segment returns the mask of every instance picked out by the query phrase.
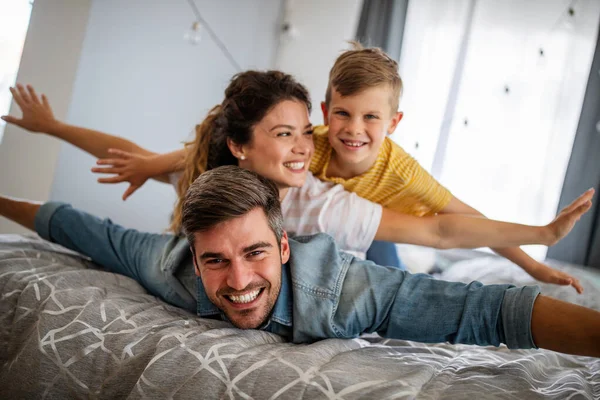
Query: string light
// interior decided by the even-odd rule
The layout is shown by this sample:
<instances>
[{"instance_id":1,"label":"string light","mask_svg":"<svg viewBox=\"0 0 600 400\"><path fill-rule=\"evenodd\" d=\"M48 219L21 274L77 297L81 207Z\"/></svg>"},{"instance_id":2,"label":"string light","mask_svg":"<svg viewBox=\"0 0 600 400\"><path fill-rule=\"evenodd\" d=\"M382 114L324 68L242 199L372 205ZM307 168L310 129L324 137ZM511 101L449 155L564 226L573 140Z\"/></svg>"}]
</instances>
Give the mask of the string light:
<instances>
[{"instance_id":1,"label":"string light","mask_svg":"<svg viewBox=\"0 0 600 400\"><path fill-rule=\"evenodd\" d=\"M202 29L206 30L206 31L237 72L239 72L242 70L240 66L236 61L225 45L202 16L198 8L193 0L187 0L187 1L196 17L196 21L192 25L192 29L188 33L190 33L193 29L194 34L189 36L197 38L196 45L201 39L201 33ZM193 28L197 25L197 29ZM198 34L195 34L197 30ZM183 36L187 36L187 34Z\"/></svg>"}]
</instances>

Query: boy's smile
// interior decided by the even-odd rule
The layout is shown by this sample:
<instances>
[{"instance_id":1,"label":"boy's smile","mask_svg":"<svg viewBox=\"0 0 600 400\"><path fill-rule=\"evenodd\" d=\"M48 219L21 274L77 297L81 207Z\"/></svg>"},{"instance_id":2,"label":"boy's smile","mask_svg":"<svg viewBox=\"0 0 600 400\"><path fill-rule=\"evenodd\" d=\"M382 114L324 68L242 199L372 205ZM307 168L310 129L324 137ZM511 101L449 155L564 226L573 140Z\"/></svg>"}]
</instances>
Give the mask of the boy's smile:
<instances>
[{"instance_id":1,"label":"boy's smile","mask_svg":"<svg viewBox=\"0 0 600 400\"><path fill-rule=\"evenodd\" d=\"M333 88L326 118L329 126L329 141L333 149L327 175L348 178L365 173L375 163L380 148L387 135L393 133L403 114L391 111L391 90L386 84L366 89L356 94L343 96Z\"/></svg>"}]
</instances>

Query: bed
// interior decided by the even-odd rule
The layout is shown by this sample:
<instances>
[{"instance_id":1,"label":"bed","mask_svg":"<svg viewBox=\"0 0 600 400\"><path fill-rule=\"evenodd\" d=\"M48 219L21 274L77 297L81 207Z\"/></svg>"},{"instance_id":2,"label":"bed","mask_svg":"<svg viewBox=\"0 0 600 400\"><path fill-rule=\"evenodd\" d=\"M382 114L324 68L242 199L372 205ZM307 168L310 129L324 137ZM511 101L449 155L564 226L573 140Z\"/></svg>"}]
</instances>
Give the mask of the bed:
<instances>
[{"instance_id":1,"label":"bed","mask_svg":"<svg viewBox=\"0 0 600 400\"><path fill-rule=\"evenodd\" d=\"M399 340L389 340L371 335L352 340L331 339L308 345L294 345L273 334L259 331L241 331L224 322L199 318L167 304L148 294L132 279L103 271L81 256L34 236L0 235L0 399L27 398L65 399L70 398L163 398L324 399L389 398L456 399L472 398L539 399L600 399L600 359L570 356L544 350L510 351L504 346L497 348L442 344L431 345ZM490 256L447 261L438 277L450 280L531 284L530 277L506 261ZM579 296L570 288L541 285L545 294L600 310L600 273L576 266L554 263L580 277L586 294Z\"/></svg>"}]
</instances>

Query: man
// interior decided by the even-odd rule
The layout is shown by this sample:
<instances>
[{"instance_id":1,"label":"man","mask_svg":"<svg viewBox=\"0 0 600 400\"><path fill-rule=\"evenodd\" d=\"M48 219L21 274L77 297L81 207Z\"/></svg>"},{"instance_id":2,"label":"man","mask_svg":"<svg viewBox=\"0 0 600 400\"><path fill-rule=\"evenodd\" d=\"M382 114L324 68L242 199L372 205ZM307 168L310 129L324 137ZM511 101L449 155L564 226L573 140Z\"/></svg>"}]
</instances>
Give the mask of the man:
<instances>
[{"instance_id":1,"label":"man","mask_svg":"<svg viewBox=\"0 0 600 400\"><path fill-rule=\"evenodd\" d=\"M201 175L187 191L183 211L183 224L191 252L187 248L187 242L165 235L144 234L103 221L63 204L53 203L39 204L0 197L0 214L36 231L43 237L86 255L105 268L130 276L142 283L149 291L176 305L195 310L199 316L225 319L242 329L261 329L280 334L297 343L329 338L351 338L366 332L378 332L381 336L426 342L445 342L487 345L506 343L509 348L530 348L541 347L572 354L600 356L600 313L540 295L537 287L514 287L510 285L483 285L477 282L466 284L441 281L374 264L339 252L331 237L323 234L291 240L283 230L278 191L273 183L249 171L232 166L218 168ZM196 282L189 280L192 263L197 277Z\"/></svg>"}]
</instances>

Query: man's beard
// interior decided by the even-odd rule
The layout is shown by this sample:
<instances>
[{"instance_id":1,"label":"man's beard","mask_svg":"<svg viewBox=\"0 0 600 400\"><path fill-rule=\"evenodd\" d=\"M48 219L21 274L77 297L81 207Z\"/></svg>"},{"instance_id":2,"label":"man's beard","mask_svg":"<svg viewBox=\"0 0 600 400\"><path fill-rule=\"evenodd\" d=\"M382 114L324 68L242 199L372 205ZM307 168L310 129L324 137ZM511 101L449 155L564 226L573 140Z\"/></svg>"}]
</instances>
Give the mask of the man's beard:
<instances>
[{"instance_id":1,"label":"man's beard","mask_svg":"<svg viewBox=\"0 0 600 400\"><path fill-rule=\"evenodd\" d=\"M237 291L230 288L225 288L217 292L217 296L234 294L247 291L257 287L262 287L263 292L258 296L268 296L266 300L266 305L260 310L262 313L258 322L252 324L252 326L246 326L239 323L239 320L251 315L258 310L255 308L244 310L232 310L225 307L221 309L227 318L236 328L245 329L257 329L264 325L269 318L279 295L281 287L281 280L278 281L274 287L268 281L264 280L263 282L251 283L246 288L241 291Z\"/></svg>"}]
</instances>

